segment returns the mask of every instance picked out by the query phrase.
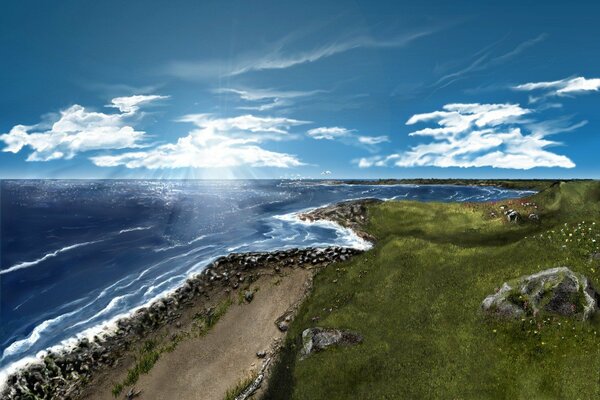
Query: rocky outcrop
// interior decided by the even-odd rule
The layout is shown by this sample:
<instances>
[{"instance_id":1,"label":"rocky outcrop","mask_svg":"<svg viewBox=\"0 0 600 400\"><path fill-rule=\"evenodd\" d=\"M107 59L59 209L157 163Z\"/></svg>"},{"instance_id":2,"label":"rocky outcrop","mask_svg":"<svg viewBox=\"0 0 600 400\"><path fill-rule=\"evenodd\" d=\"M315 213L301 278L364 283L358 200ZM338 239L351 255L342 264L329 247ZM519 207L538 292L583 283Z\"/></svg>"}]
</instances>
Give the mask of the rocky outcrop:
<instances>
[{"instance_id":1,"label":"rocky outcrop","mask_svg":"<svg viewBox=\"0 0 600 400\"><path fill-rule=\"evenodd\" d=\"M353 230L357 235L366 240L373 242L374 238L365 231L365 227L368 221L368 206L374 204L383 202L382 200L376 199L363 199L343 202L317 209L300 215L299 218L305 221L328 220L333 221L345 227Z\"/></svg>"},{"instance_id":2,"label":"rocky outcrop","mask_svg":"<svg viewBox=\"0 0 600 400\"><path fill-rule=\"evenodd\" d=\"M346 346L360 344L363 340L362 336L354 332L336 329L331 329L315 327L304 330L302 334L302 342L301 357L305 358L315 352L321 351L332 346Z\"/></svg>"},{"instance_id":3,"label":"rocky outcrop","mask_svg":"<svg viewBox=\"0 0 600 400\"><path fill-rule=\"evenodd\" d=\"M575 273L565 266L546 270L505 283L497 292L485 298L482 304L483 311L488 314L501 317L516 318L527 316L536 316L542 314L552 314L584 319L588 319L598 308L598 295L585 276Z\"/></svg>"},{"instance_id":4,"label":"rocky outcrop","mask_svg":"<svg viewBox=\"0 0 600 400\"><path fill-rule=\"evenodd\" d=\"M25 399L79 399L84 384L100 371L109 369L119 363L131 348L137 343L167 325L178 326L185 307L202 308L205 301L219 292L230 292L245 283L253 282L259 274L267 272L277 274L286 268L318 268L326 266L333 262L345 260L362 251L348 248L330 247L324 248L290 249L290 250L259 253L232 254L219 258L209 265L199 274L186 280L177 290L145 307L139 309L129 317L118 320L114 332L103 336L96 336L93 340L81 339L72 349L58 353L50 352L34 363L8 377L6 388L0 394L0 398L8 400ZM251 302L254 294L245 292L244 297L247 302ZM206 309L203 314L209 315L214 310Z\"/></svg>"}]
</instances>

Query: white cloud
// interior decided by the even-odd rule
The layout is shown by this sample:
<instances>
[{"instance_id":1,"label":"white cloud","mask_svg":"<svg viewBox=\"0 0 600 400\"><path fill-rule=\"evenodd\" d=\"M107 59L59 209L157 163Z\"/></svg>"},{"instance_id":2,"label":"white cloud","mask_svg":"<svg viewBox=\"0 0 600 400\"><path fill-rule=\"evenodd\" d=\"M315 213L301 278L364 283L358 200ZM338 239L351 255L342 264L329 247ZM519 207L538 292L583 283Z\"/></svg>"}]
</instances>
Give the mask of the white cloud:
<instances>
[{"instance_id":1,"label":"white cloud","mask_svg":"<svg viewBox=\"0 0 600 400\"><path fill-rule=\"evenodd\" d=\"M375 40L370 37L358 37L343 41L330 43L313 49L308 51L291 54L285 54L280 47L258 59L238 65L231 73L231 75L237 75L252 71L279 69L287 68L302 64L314 62L340 53L359 48L388 48L404 46L417 39L431 34L431 31L424 31L415 33L399 36L390 40Z\"/></svg>"},{"instance_id":2,"label":"white cloud","mask_svg":"<svg viewBox=\"0 0 600 400\"><path fill-rule=\"evenodd\" d=\"M386 157L378 156L357 160L358 166L364 168L394 164L401 167L427 166L446 167L487 167L521 169L530 169L536 167L556 167L571 168L576 165L567 157L550 152L546 148L561 144L545 139L546 136L559 132L569 131L578 128L582 123L566 126L563 121L546 121L542 123L536 123L520 118L533 112L515 104L451 104L444 106L443 110L430 113L413 115L407 122L407 126L422 122L436 122L437 128L427 128L412 132L409 136L430 137L432 142L417 145L404 153L391 155ZM527 129L532 133L526 134L522 131Z\"/></svg>"},{"instance_id":3,"label":"white cloud","mask_svg":"<svg viewBox=\"0 0 600 400\"><path fill-rule=\"evenodd\" d=\"M442 111L413 115L406 123L408 125L413 125L420 122L437 121L440 128L427 128L410 133L409 136L430 136L438 138L446 137L466 130L473 125L479 128L487 126L496 126L504 124L517 122L520 116L528 114L532 111L515 104L462 104L458 103L445 105Z\"/></svg>"},{"instance_id":4,"label":"white cloud","mask_svg":"<svg viewBox=\"0 0 600 400\"><path fill-rule=\"evenodd\" d=\"M285 118L259 117L248 115L229 118L215 118L207 114L194 114L183 117L180 121L193 123L197 127L186 136L178 139L177 143L161 145L149 150L132 152L116 155L97 156L90 159L97 165L105 167L124 166L128 168L168 169L179 168L224 168L244 166L285 168L304 165L295 155L266 150L258 145L267 141L282 140L290 137L289 129L294 126L301 125L308 122Z\"/></svg>"},{"instance_id":5,"label":"white cloud","mask_svg":"<svg viewBox=\"0 0 600 400\"><path fill-rule=\"evenodd\" d=\"M323 92L322 90L302 91L285 91L270 89L246 89L224 88L214 89L214 93L232 93L238 95L242 100L254 101L279 98L284 99L311 96Z\"/></svg>"},{"instance_id":6,"label":"white cloud","mask_svg":"<svg viewBox=\"0 0 600 400\"><path fill-rule=\"evenodd\" d=\"M47 161L57 159L69 159L81 152L96 150L119 149L141 147L141 143L145 136L145 132L136 130L128 124L128 119L134 116L142 104L146 104L154 100L166 98L165 96L133 96L113 99L111 106L119 109L121 113L112 114L90 111L79 105L74 105L60 112L57 120L50 124L42 123L32 126L16 125L7 133L0 135L0 140L6 144L4 152L19 153L24 147L28 146L34 151L27 156L27 161Z\"/></svg>"},{"instance_id":7,"label":"white cloud","mask_svg":"<svg viewBox=\"0 0 600 400\"><path fill-rule=\"evenodd\" d=\"M332 173L331 171L327 170L322 172L321 171L321 175L331 175Z\"/></svg>"},{"instance_id":8,"label":"white cloud","mask_svg":"<svg viewBox=\"0 0 600 400\"><path fill-rule=\"evenodd\" d=\"M338 138L345 137L352 135L353 131L345 128L335 126L337 127L321 127L308 130L307 134L311 137L318 140L334 140Z\"/></svg>"},{"instance_id":9,"label":"white cloud","mask_svg":"<svg viewBox=\"0 0 600 400\"><path fill-rule=\"evenodd\" d=\"M377 151L378 145L385 142L389 142L389 138L386 136L370 136L358 135L355 130L351 130L343 127L334 126L336 127L321 127L308 130L307 135L317 140L322 140L339 141L345 144L360 147L372 153Z\"/></svg>"},{"instance_id":10,"label":"white cloud","mask_svg":"<svg viewBox=\"0 0 600 400\"><path fill-rule=\"evenodd\" d=\"M309 97L324 92L323 90L301 91L285 91L270 89L247 89L225 88L220 88L212 91L216 93L233 94L238 96L241 100L260 104L249 106L239 106L238 109L249 110L264 111L292 105L294 99Z\"/></svg>"},{"instance_id":11,"label":"white cloud","mask_svg":"<svg viewBox=\"0 0 600 400\"><path fill-rule=\"evenodd\" d=\"M169 98L169 96L151 95L135 95L131 96L123 97L118 97L111 100L111 104L106 107L113 107L119 109L120 112L125 113L133 113L137 112L142 105L150 103L155 101Z\"/></svg>"},{"instance_id":12,"label":"white cloud","mask_svg":"<svg viewBox=\"0 0 600 400\"><path fill-rule=\"evenodd\" d=\"M585 93L586 92L596 92L600 90L600 78L588 79L581 77L577 77L575 78L568 78L556 81L536 82L526 83L512 87L516 90L525 91L541 91L545 92L544 96L568 96ZM532 98L532 102L538 99L536 98Z\"/></svg>"},{"instance_id":13,"label":"white cloud","mask_svg":"<svg viewBox=\"0 0 600 400\"><path fill-rule=\"evenodd\" d=\"M297 35L290 35L276 43L269 49L259 54L243 54L236 59L199 61L178 61L170 63L164 71L169 75L184 79L194 79L211 78L217 76L235 76L254 71L285 69L299 65L311 63L352 50L362 48L393 48L405 46L418 39L432 34L438 30L430 29L405 34L386 40L378 40L366 35L359 35L348 38L341 38L309 50L293 52L286 51L286 47L298 48Z\"/></svg>"},{"instance_id":14,"label":"white cloud","mask_svg":"<svg viewBox=\"0 0 600 400\"><path fill-rule=\"evenodd\" d=\"M363 144L370 145L375 145L380 144L385 142L389 142L389 138L386 136L378 136L374 137L370 136L358 136L358 141Z\"/></svg>"},{"instance_id":15,"label":"white cloud","mask_svg":"<svg viewBox=\"0 0 600 400\"><path fill-rule=\"evenodd\" d=\"M495 56L492 50L501 40L475 53L473 61L467 66L457 71L442 76L433 86L445 87L461 79L465 76L472 73L486 70L492 67L496 67L507 62L528 49L545 40L547 35L543 33L534 38L522 42L511 50L498 56Z\"/></svg>"},{"instance_id":16,"label":"white cloud","mask_svg":"<svg viewBox=\"0 0 600 400\"><path fill-rule=\"evenodd\" d=\"M393 154L385 157L383 156L379 156L365 157L352 161L357 164L361 168L369 168L375 166L379 167L383 167L387 166L390 162L399 158L400 156L396 154Z\"/></svg>"}]
</instances>

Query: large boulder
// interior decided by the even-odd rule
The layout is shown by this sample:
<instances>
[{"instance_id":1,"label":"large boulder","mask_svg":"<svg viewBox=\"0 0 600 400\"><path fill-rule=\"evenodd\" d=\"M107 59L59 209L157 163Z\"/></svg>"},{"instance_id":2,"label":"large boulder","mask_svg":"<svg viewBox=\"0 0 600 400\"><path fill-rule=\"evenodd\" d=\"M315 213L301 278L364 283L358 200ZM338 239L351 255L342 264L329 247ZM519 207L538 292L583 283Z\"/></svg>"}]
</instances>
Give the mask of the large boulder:
<instances>
[{"instance_id":1,"label":"large boulder","mask_svg":"<svg viewBox=\"0 0 600 400\"><path fill-rule=\"evenodd\" d=\"M315 327L304 330L302 334L302 342L301 357L304 358L315 352L323 350L331 346L343 345L346 346L362 343L363 339L362 336L354 332L336 329L331 329Z\"/></svg>"},{"instance_id":2,"label":"large boulder","mask_svg":"<svg viewBox=\"0 0 600 400\"><path fill-rule=\"evenodd\" d=\"M514 318L529 316L536 316L540 314L553 314L584 319L588 319L598 308L597 300L598 295L585 276L575 273L565 266L542 271L532 275L526 276L507 282L495 293L485 298L482 304L482 308L485 313L496 316Z\"/></svg>"}]
</instances>

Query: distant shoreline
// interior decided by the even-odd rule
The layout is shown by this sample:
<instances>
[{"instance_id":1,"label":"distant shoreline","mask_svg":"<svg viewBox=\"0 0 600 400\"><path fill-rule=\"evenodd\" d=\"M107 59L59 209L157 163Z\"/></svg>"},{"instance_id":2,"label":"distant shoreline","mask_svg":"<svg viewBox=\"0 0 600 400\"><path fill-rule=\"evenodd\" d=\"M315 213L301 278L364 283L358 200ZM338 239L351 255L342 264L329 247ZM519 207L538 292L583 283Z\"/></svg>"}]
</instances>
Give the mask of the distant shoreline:
<instances>
[{"instance_id":1,"label":"distant shoreline","mask_svg":"<svg viewBox=\"0 0 600 400\"><path fill-rule=\"evenodd\" d=\"M458 179L420 178L407 178L405 179L348 179L350 180L338 179L324 180L323 182L328 184L365 185L444 185L471 186L493 186L507 189L526 190L535 190L539 191L547 188L558 182L565 181L592 181L592 179L570 179L566 180L550 179Z\"/></svg>"}]
</instances>

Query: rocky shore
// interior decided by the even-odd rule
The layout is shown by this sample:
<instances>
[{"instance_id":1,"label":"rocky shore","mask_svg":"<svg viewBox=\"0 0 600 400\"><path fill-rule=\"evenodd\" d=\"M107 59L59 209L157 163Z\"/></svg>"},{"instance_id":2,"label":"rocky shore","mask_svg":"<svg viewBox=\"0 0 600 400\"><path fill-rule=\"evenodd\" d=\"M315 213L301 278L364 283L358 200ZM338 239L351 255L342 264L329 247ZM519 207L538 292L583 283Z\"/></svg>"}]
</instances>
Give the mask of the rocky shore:
<instances>
[{"instance_id":1,"label":"rocky shore","mask_svg":"<svg viewBox=\"0 0 600 400\"><path fill-rule=\"evenodd\" d=\"M2 394L2 399L75 399L79 397L86 382L98 371L114 366L128 349L135 343L165 325L177 322L181 316L182 309L196 306L204 300L208 299L218 291L230 292L237 289L245 282L252 281L258 269L267 267L279 274L284 268L297 267L317 268L326 266L333 262L346 260L362 251L338 247L330 247L322 249L311 248L259 253L232 254L218 259L209 265L201 274L189 279L169 296L158 300L146 307L138 309L132 316L118 320L114 332L103 337L97 336L94 340L82 339L71 350L59 353L49 353L42 358L39 363L34 363L8 378L7 385ZM210 315L210 308L206 313Z\"/></svg>"},{"instance_id":2,"label":"rocky shore","mask_svg":"<svg viewBox=\"0 0 600 400\"><path fill-rule=\"evenodd\" d=\"M368 198L369 199L354 200L342 202L332 205L316 209L299 215L300 219L306 221L329 220L337 223L342 226L353 230L358 236L367 241L374 242L375 238L366 232L365 228L368 221L367 206L383 202L383 200Z\"/></svg>"},{"instance_id":3,"label":"rocky shore","mask_svg":"<svg viewBox=\"0 0 600 400\"><path fill-rule=\"evenodd\" d=\"M9 400L26 399L76 399L85 397L86 388L94 378L132 358L131 352L138 343L160 331L171 332L192 321L190 315L208 317L214 312L214 308L208 307L211 299L237 292L251 302L251 296L243 291L243 287L265 273L283 275L286 268L298 268L319 269L338 261L344 261L363 251L349 248L329 247L296 249L259 253L229 254L214 261L199 274L190 278L171 294L135 311L131 316L118 320L114 330L107 334L97 336L90 340L86 338L81 339L72 348L59 352L49 352L33 363L8 377L0 398ZM372 239L361 230L366 220L366 205L376 200L347 202L302 215L304 219L329 219L356 230L362 238ZM277 320L279 330L285 330L284 324Z\"/></svg>"}]
</instances>

